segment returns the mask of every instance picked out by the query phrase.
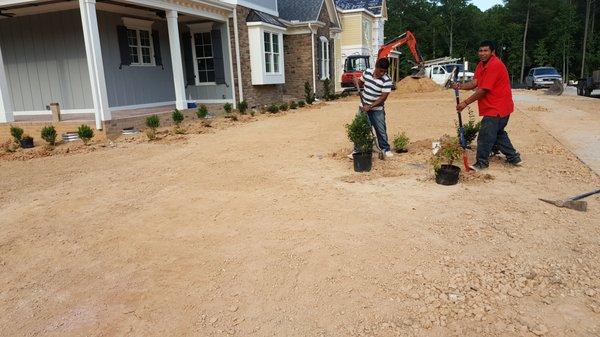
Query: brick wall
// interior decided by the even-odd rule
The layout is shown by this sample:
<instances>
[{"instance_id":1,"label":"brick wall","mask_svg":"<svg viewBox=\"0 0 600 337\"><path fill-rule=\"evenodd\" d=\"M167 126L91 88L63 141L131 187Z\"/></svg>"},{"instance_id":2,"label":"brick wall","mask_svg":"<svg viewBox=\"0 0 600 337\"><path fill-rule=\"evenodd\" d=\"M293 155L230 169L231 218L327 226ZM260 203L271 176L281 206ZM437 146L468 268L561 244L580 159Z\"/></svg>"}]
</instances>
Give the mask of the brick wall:
<instances>
[{"instance_id":1,"label":"brick wall","mask_svg":"<svg viewBox=\"0 0 600 337\"><path fill-rule=\"evenodd\" d=\"M249 42L248 31L246 23L246 19L249 13L250 9L242 6L237 6L238 30L238 35L240 47L241 83L242 85L244 98L247 102L249 107L255 107L263 105L268 105L272 103L281 102L283 98L283 85L252 85L252 81ZM233 62L235 71L234 74L237 89L240 83L237 75L236 56L233 19L230 19L230 33L232 45Z\"/></svg>"},{"instance_id":2,"label":"brick wall","mask_svg":"<svg viewBox=\"0 0 600 337\"><path fill-rule=\"evenodd\" d=\"M330 40L330 43L334 43L330 36L330 28L332 24L330 20L329 15L327 10L327 6L322 6L321 12L319 16L319 21L325 23L325 27L319 27L315 36L315 62L317 62L321 58L317 54L319 50L318 44L320 44L319 36L323 36ZM323 93L323 82L320 78L318 73L319 65L315 64L315 76L317 76L316 81L316 92L317 97L322 97ZM333 53L330 57L334 57ZM334 81L333 77L331 80ZM333 88L333 85L330 86Z\"/></svg>"},{"instance_id":3,"label":"brick wall","mask_svg":"<svg viewBox=\"0 0 600 337\"><path fill-rule=\"evenodd\" d=\"M304 86L305 82L309 82L313 87L312 74L312 59L311 55L312 51L311 45L312 41L312 37L309 32L308 34L290 35L284 35L284 49L285 71L286 82L283 91L285 95L291 99L300 99L305 97Z\"/></svg>"}]
</instances>

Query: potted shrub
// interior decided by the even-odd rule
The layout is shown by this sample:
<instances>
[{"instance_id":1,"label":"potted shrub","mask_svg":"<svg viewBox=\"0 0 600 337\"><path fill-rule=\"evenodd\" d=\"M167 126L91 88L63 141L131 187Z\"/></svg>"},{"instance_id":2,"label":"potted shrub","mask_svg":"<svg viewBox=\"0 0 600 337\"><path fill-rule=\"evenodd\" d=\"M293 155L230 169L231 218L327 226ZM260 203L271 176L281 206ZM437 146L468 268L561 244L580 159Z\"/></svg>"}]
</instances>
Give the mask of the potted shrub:
<instances>
[{"instance_id":1,"label":"potted shrub","mask_svg":"<svg viewBox=\"0 0 600 337\"><path fill-rule=\"evenodd\" d=\"M92 139L94 135L94 131L88 125L84 124L82 124L82 125L78 127L77 133L79 137L83 142L86 146L89 145L90 140Z\"/></svg>"},{"instance_id":2,"label":"potted shrub","mask_svg":"<svg viewBox=\"0 0 600 337\"><path fill-rule=\"evenodd\" d=\"M160 125L160 120L158 116L156 115L151 115L146 118L146 125L149 129L145 132L150 140L152 140L156 139L156 130Z\"/></svg>"},{"instance_id":3,"label":"potted shrub","mask_svg":"<svg viewBox=\"0 0 600 337\"><path fill-rule=\"evenodd\" d=\"M405 153L409 151L405 148L409 143L410 139L404 132L400 134L395 136L393 142L395 151L398 153Z\"/></svg>"},{"instance_id":4,"label":"potted shrub","mask_svg":"<svg viewBox=\"0 0 600 337\"><path fill-rule=\"evenodd\" d=\"M49 145L54 146L56 142L57 133L54 126L52 125L47 125L49 126L44 126L41 131L41 138L46 141Z\"/></svg>"},{"instance_id":5,"label":"potted shrub","mask_svg":"<svg viewBox=\"0 0 600 337\"><path fill-rule=\"evenodd\" d=\"M291 101L289 106L290 108L290 109L294 110L298 108L298 103L294 102L296 101Z\"/></svg>"},{"instance_id":6,"label":"potted shrub","mask_svg":"<svg viewBox=\"0 0 600 337\"><path fill-rule=\"evenodd\" d=\"M311 104L315 101L315 99L313 91L309 83L310 82L305 82L304 89L305 93L305 97L306 103Z\"/></svg>"},{"instance_id":7,"label":"potted shrub","mask_svg":"<svg viewBox=\"0 0 600 337\"><path fill-rule=\"evenodd\" d=\"M11 136L13 137L15 142L19 144L20 144L21 138L22 140L23 132L24 132L22 128L11 126L10 129Z\"/></svg>"},{"instance_id":8,"label":"potted shrub","mask_svg":"<svg viewBox=\"0 0 600 337\"><path fill-rule=\"evenodd\" d=\"M34 146L33 138L30 136L26 134L24 134L20 140L19 142L21 147L24 148L33 148Z\"/></svg>"},{"instance_id":9,"label":"potted shrub","mask_svg":"<svg viewBox=\"0 0 600 337\"><path fill-rule=\"evenodd\" d=\"M298 102L298 106L301 108L305 107L306 103L304 100L299 100Z\"/></svg>"},{"instance_id":10,"label":"potted shrub","mask_svg":"<svg viewBox=\"0 0 600 337\"><path fill-rule=\"evenodd\" d=\"M273 114L277 113L278 111L279 113L279 106L275 105L277 104L272 104L272 105L268 107L268 111Z\"/></svg>"},{"instance_id":11,"label":"potted shrub","mask_svg":"<svg viewBox=\"0 0 600 337\"><path fill-rule=\"evenodd\" d=\"M349 140L354 144L355 152L353 153L354 169L357 172L367 172L371 170L372 164L372 148L374 143L374 139L371 130L371 126L365 113L358 113L351 124L346 124L347 133Z\"/></svg>"},{"instance_id":12,"label":"potted shrub","mask_svg":"<svg viewBox=\"0 0 600 337\"><path fill-rule=\"evenodd\" d=\"M279 105L279 109L282 111L287 111L289 108L287 103L283 103Z\"/></svg>"},{"instance_id":13,"label":"potted shrub","mask_svg":"<svg viewBox=\"0 0 600 337\"><path fill-rule=\"evenodd\" d=\"M197 109L196 114L199 119L203 119L207 117L208 113L208 110L206 106L204 105L199 105L201 106Z\"/></svg>"},{"instance_id":14,"label":"potted shrub","mask_svg":"<svg viewBox=\"0 0 600 337\"><path fill-rule=\"evenodd\" d=\"M246 113L248 106L246 100L242 100L242 101L238 103L238 109L239 113L243 115L244 114Z\"/></svg>"},{"instance_id":15,"label":"potted shrub","mask_svg":"<svg viewBox=\"0 0 600 337\"><path fill-rule=\"evenodd\" d=\"M224 110L226 114L230 114L232 111L233 107L231 103L225 103L223 107Z\"/></svg>"},{"instance_id":16,"label":"potted shrub","mask_svg":"<svg viewBox=\"0 0 600 337\"><path fill-rule=\"evenodd\" d=\"M444 136L440 141L440 147L436 153L432 156L432 163L436 178L436 183L443 185L454 185L458 183L461 168L452 164L462 156L462 150L458 138L454 137Z\"/></svg>"}]
</instances>

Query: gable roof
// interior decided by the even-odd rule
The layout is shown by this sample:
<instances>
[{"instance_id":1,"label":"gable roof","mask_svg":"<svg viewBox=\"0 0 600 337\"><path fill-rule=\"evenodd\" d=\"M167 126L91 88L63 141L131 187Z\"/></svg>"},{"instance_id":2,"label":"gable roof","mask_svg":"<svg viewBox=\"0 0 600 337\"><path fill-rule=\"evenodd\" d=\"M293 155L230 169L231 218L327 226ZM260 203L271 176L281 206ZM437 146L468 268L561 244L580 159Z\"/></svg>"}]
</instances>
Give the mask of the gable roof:
<instances>
[{"instance_id":1,"label":"gable roof","mask_svg":"<svg viewBox=\"0 0 600 337\"><path fill-rule=\"evenodd\" d=\"M251 9L246 19L246 22L262 22L277 26L284 27L286 27L282 22L275 17L270 15L266 13Z\"/></svg>"},{"instance_id":2,"label":"gable roof","mask_svg":"<svg viewBox=\"0 0 600 337\"><path fill-rule=\"evenodd\" d=\"M323 0L304 0L300 1L296 0L278 0L278 7L279 17L285 20L290 21L297 20L302 22L311 21L317 21L319 18L320 11L323 4Z\"/></svg>"},{"instance_id":3,"label":"gable roof","mask_svg":"<svg viewBox=\"0 0 600 337\"><path fill-rule=\"evenodd\" d=\"M383 0L335 0L335 3L338 8L342 10L355 10L364 9L376 15L380 15L382 12Z\"/></svg>"}]
</instances>

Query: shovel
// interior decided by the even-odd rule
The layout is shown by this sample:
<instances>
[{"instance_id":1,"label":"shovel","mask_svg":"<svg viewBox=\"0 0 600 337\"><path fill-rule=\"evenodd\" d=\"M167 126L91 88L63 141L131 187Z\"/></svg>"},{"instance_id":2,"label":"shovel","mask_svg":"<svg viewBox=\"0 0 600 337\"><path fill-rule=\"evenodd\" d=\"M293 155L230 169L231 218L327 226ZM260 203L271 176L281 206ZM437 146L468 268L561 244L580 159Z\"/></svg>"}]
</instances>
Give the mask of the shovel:
<instances>
[{"instance_id":1,"label":"shovel","mask_svg":"<svg viewBox=\"0 0 600 337\"><path fill-rule=\"evenodd\" d=\"M469 165L468 158L466 151L467 145L465 140L463 123L462 120L462 115L460 111L457 111L458 118L459 124L459 138L460 144L462 148L462 155L463 163L466 173L472 170L471 166ZM459 68L455 67L452 74L453 79L454 83L458 83L458 69ZM460 102L460 94L458 89L454 89L456 102L457 106Z\"/></svg>"},{"instance_id":2,"label":"shovel","mask_svg":"<svg viewBox=\"0 0 600 337\"><path fill-rule=\"evenodd\" d=\"M559 207L571 209L584 212L587 211L587 201L581 200L589 196L600 193L600 189L579 195L563 200L549 200L540 198L539 200L543 201L556 206Z\"/></svg>"}]
</instances>

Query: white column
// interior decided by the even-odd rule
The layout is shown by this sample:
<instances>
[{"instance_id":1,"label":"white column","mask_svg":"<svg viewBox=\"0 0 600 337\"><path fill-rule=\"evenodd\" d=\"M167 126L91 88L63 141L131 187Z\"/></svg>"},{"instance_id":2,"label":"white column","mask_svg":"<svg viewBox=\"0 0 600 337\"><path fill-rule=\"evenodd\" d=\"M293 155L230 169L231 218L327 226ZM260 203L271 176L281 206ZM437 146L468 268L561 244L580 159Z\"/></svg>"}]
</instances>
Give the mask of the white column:
<instances>
[{"instance_id":1,"label":"white column","mask_svg":"<svg viewBox=\"0 0 600 337\"><path fill-rule=\"evenodd\" d=\"M181 110L183 109L187 109L187 103L185 95L185 86L183 66L181 53L178 23L178 13L174 10L168 10L166 14L168 30L170 50L173 72L174 85L176 100L176 108Z\"/></svg>"},{"instance_id":2,"label":"white column","mask_svg":"<svg viewBox=\"0 0 600 337\"><path fill-rule=\"evenodd\" d=\"M5 123L14 122L13 108L5 72L4 63L2 55L1 46L0 47L0 123Z\"/></svg>"},{"instance_id":3,"label":"white column","mask_svg":"<svg viewBox=\"0 0 600 337\"><path fill-rule=\"evenodd\" d=\"M95 113L96 129L102 129L102 121L106 121L111 119L111 113L109 109L102 55L98 26L96 11L96 0L79 0L80 11L81 15L87 59L93 101Z\"/></svg>"},{"instance_id":4,"label":"white column","mask_svg":"<svg viewBox=\"0 0 600 337\"><path fill-rule=\"evenodd\" d=\"M236 97L235 82L234 77L233 60L232 62L233 57L231 45L232 42L230 36L230 27L229 20L227 20L226 28L227 30L227 44L229 56L229 65L231 77L231 86L234 109L237 109L237 102ZM241 98L240 101L241 103Z\"/></svg>"},{"instance_id":5,"label":"white column","mask_svg":"<svg viewBox=\"0 0 600 337\"><path fill-rule=\"evenodd\" d=\"M238 88L239 100L242 101L244 100L243 89L241 74L240 48L239 39L238 23L237 10L237 5L233 10L234 35L236 54L236 63L238 83ZM232 71L233 73L233 68Z\"/></svg>"}]
</instances>

